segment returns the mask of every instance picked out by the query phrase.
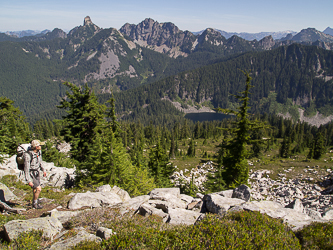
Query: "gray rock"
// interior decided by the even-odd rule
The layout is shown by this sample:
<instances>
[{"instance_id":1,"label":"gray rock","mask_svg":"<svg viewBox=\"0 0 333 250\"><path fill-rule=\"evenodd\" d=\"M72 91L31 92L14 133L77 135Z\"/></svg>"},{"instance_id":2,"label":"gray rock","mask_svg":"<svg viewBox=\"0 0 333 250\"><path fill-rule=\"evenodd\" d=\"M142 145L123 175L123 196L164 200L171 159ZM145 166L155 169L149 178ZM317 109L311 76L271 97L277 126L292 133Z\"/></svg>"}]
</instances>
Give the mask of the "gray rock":
<instances>
[{"instance_id":1,"label":"gray rock","mask_svg":"<svg viewBox=\"0 0 333 250\"><path fill-rule=\"evenodd\" d=\"M331 208L329 209L322 214L322 218L325 220L333 220L333 208Z\"/></svg>"},{"instance_id":2,"label":"gray rock","mask_svg":"<svg viewBox=\"0 0 333 250\"><path fill-rule=\"evenodd\" d=\"M143 216L147 217L151 215L155 215L160 217L163 218L163 222L166 222L168 218L168 214L163 212L163 211L152 206L147 203L145 203L141 205L138 211L139 214Z\"/></svg>"},{"instance_id":3,"label":"gray rock","mask_svg":"<svg viewBox=\"0 0 333 250\"><path fill-rule=\"evenodd\" d=\"M184 194L180 194L181 200L185 202L186 206L187 205L192 202L194 198L188 195Z\"/></svg>"},{"instance_id":4,"label":"gray rock","mask_svg":"<svg viewBox=\"0 0 333 250\"><path fill-rule=\"evenodd\" d=\"M128 192L116 186L114 186L111 190L111 192L113 192L119 196L123 202L131 199L131 198L128 193Z\"/></svg>"},{"instance_id":5,"label":"gray rock","mask_svg":"<svg viewBox=\"0 0 333 250\"><path fill-rule=\"evenodd\" d=\"M51 217L47 217L43 218L38 218L26 220L14 220L7 222L4 226L5 233L6 237L9 241L16 239L19 235L21 233L32 230L43 230L43 236L51 238L51 239L62 230L63 227L61 223L57 218Z\"/></svg>"},{"instance_id":6,"label":"gray rock","mask_svg":"<svg viewBox=\"0 0 333 250\"><path fill-rule=\"evenodd\" d=\"M121 203L122 201L118 195L112 192L89 192L89 191L85 193L78 193L73 196L70 200L68 204L68 208L73 210L75 209L79 209L83 207L90 207L94 208L96 207L100 207L104 205L114 205L118 203Z\"/></svg>"},{"instance_id":7,"label":"gray rock","mask_svg":"<svg viewBox=\"0 0 333 250\"><path fill-rule=\"evenodd\" d=\"M168 207L173 208L180 208L185 209L187 205L187 202L186 202L181 199L180 190L179 188L156 188L150 192L150 200L155 200L164 201L168 202Z\"/></svg>"},{"instance_id":8,"label":"gray rock","mask_svg":"<svg viewBox=\"0 0 333 250\"><path fill-rule=\"evenodd\" d=\"M114 208L119 209L120 213L123 214L130 212L134 212L133 213L137 212L140 206L144 203L148 201L150 196L148 195L144 195L142 196L138 196L124 202L116 204L117 205L111 205L110 207Z\"/></svg>"},{"instance_id":9,"label":"gray rock","mask_svg":"<svg viewBox=\"0 0 333 250\"><path fill-rule=\"evenodd\" d=\"M241 185L237 188L236 187L233 191L232 197L230 198L236 198L241 199L247 201L249 201L251 196L251 192L249 191L251 191L249 187L243 184Z\"/></svg>"},{"instance_id":10,"label":"gray rock","mask_svg":"<svg viewBox=\"0 0 333 250\"><path fill-rule=\"evenodd\" d=\"M171 198L176 198L181 199L180 193L180 189L178 188L154 188L150 193L150 199L155 200L160 200L167 201Z\"/></svg>"},{"instance_id":11,"label":"gray rock","mask_svg":"<svg viewBox=\"0 0 333 250\"><path fill-rule=\"evenodd\" d=\"M92 234L90 234L84 230L80 231L73 237L63 240L61 240L53 244L49 249L52 250L65 250L69 249L74 246L86 240L93 241L101 242L102 241L101 238L98 237Z\"/></svg>"},{"instance_id":12,"label":"gray rock","mask_svg":"<svg viewBox=\"0 0 333 250\"><path fill-rule=\"evenodd\" d=\"M169 209L169 217L167 223L169 223L175 225L179 225L183 224L188 225L192 225L196 222L198 218L201 214L198 212L190 211L190 210L175 208L177 209Z\"/></svg>"},{"instance_id":13,"label":"gray rock","mask_svg":"<svg viewBox=\"0 0 333 250\"><path fill-rule=\"evenodd\" d=\"M247 211L259 211L260 213L264 213L273 218L282 218L284 222L288 223L292 228L292 230L297 230L301 228L306 225L310 224L313 220L313 219L304 213L299 212L293 209L287 208L285 208L280 204L276 202L270 201L255 201L253 202L248 202L241 205L239 206L243 209Z\"/></svg>"},{"instance_id":14,"label":"gray rock","mask_svg":"<svg viewBox=\"0 0 333 250\"><path fill-rule=\"evenodd\" d=\"M215 194L217 194L224 197L231 198L232 198L232 197L234 190L232 189L230 190L226 190L214 193Z\"/></svg>"},{"instance_id":15,"label":"gray rock","mask_svg":"<svg viewBox=\"0 0 333 250\"><path fill-rule=\"evenodd\" d=\"M205 195L203 200L204 200L206 207L207 211L212 213L219 214L224 214L232 207L245 203L245 201L241 199L233 198L229 198L223 197L219 195L215 194L207 194L209 195Z\"/></svg>"},{"instance_id":16,"label":"gray rock","mask_svg":"<svg viewBox=\"0 0 333 250\"><path fill-rule=\"evenodd\" d=\"M53 209L45 214L46 216L50 216L56 218L63 224L68 221L73 217L83 212L85 210L77 211L58 211L57 209Z\"/></svg>"},{"instance_id":17,"label":"gray rock","mask_svg":"<svg viewBox=\"0 0 333 250\"><path fill-rule=\"evenodd\" d=\"M304 207L302 203L299 199L295 199L295 200L286 206L284 207L289 208L290 208L295 210L299 212L303 212L304 211Z\"/></svg>"},{"instance_id":18,"label":"gray rock","mask_svg":"<svg viewBox=\"0 0 333 250\"><path fill-rule=\"evenodd\" d=\"M102 239L108 240L113 234L117 234L111 230L113 229L106 228L104 227L100 227L97 229L96 236L97 236L101 238Z\"/></svg>"},{"instance_id":19,"label":"gray rock","mask_svg":"<svg viewBox=\"0 0 333 250\"><path fill-rule=\"evenodd\" d=\"M172 207L169 203L170 202L158 200L148 200L148 204L149 204L154 207L158 209L161 209L163 212L168 213L169 208L173 208Z\"/></svg>"},{"instance_id":20,"label":"gray rock","mask_svg":"<svg viewBox=\"0 0 333 250\"><path fill-rule=\"evenodd\" d=\"M107 185L103 185L96 188L96 192L111 192L111 187L108 183Z\"/></svg>"},{"instance_id":21,"label":"gray rock","mask_svg":"<svg viewBox=\"0 0 333 250\"><path fill-rule=\"evenodd\" d=\"M0 184L0 199L3 203L4 202L12 200L16 200L17 198L17 196L12 193L12 192L5 184L1 183Z\"/></svg>"},{"instance_id":22,"label":"gray rock","mask_svg":"<svg viewBox=\"0 0 333 250\"><path fill-rule=\"evenodd\" d=\"M321 220L322 218L321 213L318 212L318 211L306 208L304 212L310 217L315 220Z\"/></svg>"},{"instance_id":23,"label":"gray rock","mask_svg":"<svg viewBox=\"0 0 333 250\"><path fill-rule=\"evenodd\" d=\"M200 193L196 193L196 197L202 199L203 199L204 195Z\"/></svg>"}]
</instances>

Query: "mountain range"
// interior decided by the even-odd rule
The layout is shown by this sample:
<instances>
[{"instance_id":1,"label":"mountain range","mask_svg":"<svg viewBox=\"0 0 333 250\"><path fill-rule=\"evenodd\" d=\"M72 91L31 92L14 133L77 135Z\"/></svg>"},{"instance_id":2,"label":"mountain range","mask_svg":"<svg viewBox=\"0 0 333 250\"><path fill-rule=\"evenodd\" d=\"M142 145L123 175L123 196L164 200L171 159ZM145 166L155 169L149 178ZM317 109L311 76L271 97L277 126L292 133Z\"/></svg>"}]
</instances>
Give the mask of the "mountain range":
<instances>
[{"instance_id":1,"label":"mountain range","mask_svg":"<svg viewBox=\"0 0 333 250\"><path fill-rule=\"evenodd\" d=\"M174 23L159 23L149 18L136 25L127 23L118 30L113 28L102 29L93 23L90 18L86 16L83 25L73 28L68 34L60 29L56 29L43 35L33 36L27 36L19 38L0 33L0 94L13 100L27 116L38 119L44 116L51 117L59 116L55 108L59 101L65 94L65 88L62 84L63 81L70 81L76 84L88 84L98 95L108 95L112 90L120 99L132 90L148 84L162 87L159 84L169 77L177 77L184 72L198 72L203 68L230 62L236 58L244 58L250 53L262 53L266 51L275 51L281 47L294 46L293 57L303 60L293 60L301 65L305 63L308 70L302 74L313 81L318 78L330 84L332 74L329 62L333 47L333 37L324 33L311 28L305 29L296 34L289 34L284 38L275 40L270 34L259 41L255 40L249 41L236 35L226 38L217 30L209 28L198 34L180 30ZM295 102L306 107L314 100L316 95L307 93L305 97L301 95L302 91L291 92L287 95L279 93L285 88L273 88L269 91L276 91L280 103L286 102L289 97ZM310 65L304 60L309 52L298 46L316 46L319 50L311 56L318 59L310 60L314 65ZM220 101L223 95L211 103L215 107L221 105L225 107L231 103ZM276 79L281 72L269 70L273 76L271 84L276 85ZM317 102L318 108L330 104L330 98ZM146 99L145 103L138 102L134 105L128 105L131 110L139 107L135 105L149 105L150 101ZM188 97L178 92L178 97L182 99L193 98L194 94L187 90ZM212 96L196 100L199 104L211 100ZM125 113L131 111L123 109L126 105L124 102L118 109ZM265 91L258 98L268 97L269 92ZM294 81L291 74L286 81ZM161 93L156 93L160 99L164 98ZM177 96L167 96L171 100ZM321 55L328 58L323 61ZM251 67L247 63L243 67ZM226 93L231 92L225 88ZM273 57L266 53L265 56ZM232 69L237 72L236 68Z\"/></svg>"}]
</instances>

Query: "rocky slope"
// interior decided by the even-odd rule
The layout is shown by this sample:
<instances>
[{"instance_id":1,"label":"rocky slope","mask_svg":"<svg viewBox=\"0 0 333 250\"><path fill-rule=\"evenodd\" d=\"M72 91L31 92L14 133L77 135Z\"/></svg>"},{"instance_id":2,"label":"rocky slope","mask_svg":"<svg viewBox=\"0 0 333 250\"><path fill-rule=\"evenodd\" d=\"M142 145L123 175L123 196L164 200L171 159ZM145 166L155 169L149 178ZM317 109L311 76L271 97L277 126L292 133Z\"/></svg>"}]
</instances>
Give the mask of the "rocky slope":
<instances>
[{"instance_id":1,"label":"rocky slope","mask_svg":"<svg viewBox=\"0 0 333 250\"><path fill-rule=\"evenodd\" d=\"M159 188L152 190L149 194L131 198L125 190L107 185L98 187L94 192L69 193L69 201L65 207L55 204L51 207L45 206L50 209L44 211L42 217L35 217L25 220L14 220L7 222L4 226L4 234L8 241L16 240L20 233L34 229L42 229L44 236L49 237L48 249L66 249L88 239L99 242L115 235L114 229L106 228L99 224L90 225L86 228L75 228L70 232L64 226L72 218L89 215L107 210L117 210L121 215L130 214L138 214L144 216L149 216L153 215L161 217L164 222L174 225L192 225L201 220L207 212L222 215L228 212L241 210L250 211L259 211L275 218L282 218L294 231L314 221L326 222L333 219L332 198L332 190L333 178L331 174L323 177L322 187L308 183L300 179L293 179L287 180L282 174L278 180L269 179L270 171L253 171L250 177L251 189L245 185L233 189L205 195L198 193L195 198L181 193L179 188ZM54 181L64 173L69 177L73 177L71 170L58 168L51 163L47 164L48 179L43 181L43 185L50 185L60 187L67 186L66 181ZM190 170L195 177L195 184L201 187L206 174L212 167L211 162ZM12 156L0 168L1 176L9 174L20 175ZM8 212L6 202L21 199L15 195L4 185L0 185L4 195L3 200L0 204L4 213ZM173 177L175 185L181 177L186 181L187 176L181 171L175 173ZM27 213L31 210L15 209L19 213ZM318 174L315 169L308 168L305 170ZM44 202L52 204L52 199ZM328 187L324 191L323 187Z\"/></svg>"}]
</instances>

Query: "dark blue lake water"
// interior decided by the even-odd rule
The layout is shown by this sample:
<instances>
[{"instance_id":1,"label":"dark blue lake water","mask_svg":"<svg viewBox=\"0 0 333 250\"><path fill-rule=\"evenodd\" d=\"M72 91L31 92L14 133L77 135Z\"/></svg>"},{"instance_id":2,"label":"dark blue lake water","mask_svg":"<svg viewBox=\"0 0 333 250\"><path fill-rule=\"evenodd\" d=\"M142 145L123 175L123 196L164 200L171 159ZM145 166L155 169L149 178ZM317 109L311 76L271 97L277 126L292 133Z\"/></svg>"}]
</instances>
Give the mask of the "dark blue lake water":
<instances>
[{"instance_id":1,"label":"dark blue lake water","mask_svg":"<svg viewBox=\"0 0 333 250\"><path fill-rule=\"evenodd\" d=\"M232 117L229 115L227 115L219 113L212 113L209 112L205 113L189 113L185 115L185 118L192 120L194 122L201 121L199 122L206 121L221 120L226 119Z\"/></svg>"}]
</instances>

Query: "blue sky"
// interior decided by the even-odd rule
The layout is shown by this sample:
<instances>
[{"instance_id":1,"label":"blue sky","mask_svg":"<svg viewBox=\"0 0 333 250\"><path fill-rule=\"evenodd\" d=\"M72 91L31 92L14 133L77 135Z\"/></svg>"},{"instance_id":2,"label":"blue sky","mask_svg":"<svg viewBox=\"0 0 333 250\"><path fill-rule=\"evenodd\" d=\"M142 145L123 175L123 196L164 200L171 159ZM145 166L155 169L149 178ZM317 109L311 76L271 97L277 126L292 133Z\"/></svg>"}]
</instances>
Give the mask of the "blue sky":
<instances>
[{"instance_id":1,"label":"blue sky","mask_svg":"<svg viewBox=\"0 0 333 250\"><path fill-rule=\"evenodd\" d=\"M198 31L208 28L214 28L230 32L245 32L254 33L263 31L272 32L289 30L296 31L310 27L322 31L327 27L333 28L333 0L302 0L281 0L277 1L265 0L199 0L171 0L167 1L151 0L136 1L132 0L62 0L1 0L0 5L0 32L26 30L39 30L59 28L67 31L82 24L85 16L89 16L96 25L102 28L119 28L126 23L137 24L147 18L151 18L160 23L167 22L172 22L182 30Z\"/></svg>"}]
</instances>

